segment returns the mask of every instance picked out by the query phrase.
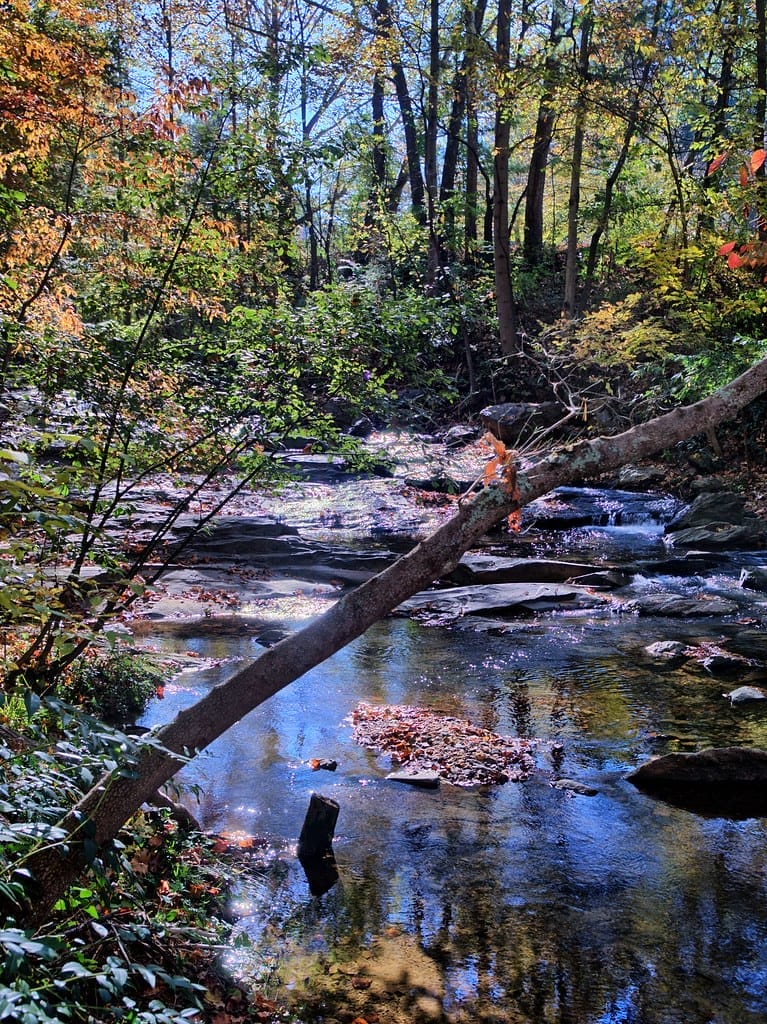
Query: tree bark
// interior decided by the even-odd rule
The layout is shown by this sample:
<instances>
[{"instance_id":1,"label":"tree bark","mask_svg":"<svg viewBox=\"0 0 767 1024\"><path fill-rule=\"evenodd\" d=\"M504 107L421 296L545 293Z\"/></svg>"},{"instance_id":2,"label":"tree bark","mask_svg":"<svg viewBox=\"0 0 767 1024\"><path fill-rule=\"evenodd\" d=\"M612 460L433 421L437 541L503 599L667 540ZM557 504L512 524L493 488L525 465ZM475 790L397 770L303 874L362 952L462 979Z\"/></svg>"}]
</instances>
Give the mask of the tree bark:
<instances>
[{"instance_id":1,"label":"tree bark","mask_svg":"<svg viewBox=\"0 0 767 1024\"><path fill-rule=\"evenodd\" d=\"M496 101L497 105L495 118L493 176L493 231L494 277L501 352L505 355L514 353L517 349L517 326L511 272L508 198L509 180L510 117L507 108L508 100L501 85ZM499 0L498 9L496 47L496 60L499 79L501 83L508 77L510 62L510 44L511 0Z\"/></svg>"},{"instance_id":2,"label":"tree bark","mask_svg":"<svg viewBox=\"0 0 767 1024\"><path fill-rule=\"evenodd\" d=\"M581 178L587 112L586 93L590 52L591 20L591 5L588 4L583 15L578 60L578 69L579 93L576 104L568 209L567 249L564 300L564 315L571 319L576 316L578 308L577 298L579 222Z\"/></svg>"},{"instance_id":3,"label":"tree bark","mask_svg":"<svg viewBox=\"0 0 767 1024\"><path fill-rule=\"evenodd\" d=\"M457 514L390 567L345 596L316 621L267 650L157 732L151 744L141 747L136 766L123 765L102 778L60 822L67 835L63 841L41 847L24 863L39 884L29 919L44 921L52 905L84 867L86 848L92 853L110 842L129 818L179 768L249 712L346 645L412 595L425 588L456 565L464 552L513 511L559 486L569 485L657 453L730 418L767 390L767 358L706 399L689 406L679 408L618 435L582 441L567 445L536 461L518 468L514 493L500 484L488 486L460 503Z\"/></svg>"},{"instance_id":4,"label":"tree bark","mask_svg":"<svg viewBox=\"0 0 767 1024\"><path fill-rule=\"evenodd\" d=\"M544 92L539 104L533 146L528 173L525 204L523 247L525 262L533 268L539 263L542 255L544 230L543 217L546 176L556 114L554 105L555 85L561 61L555 52L564 32L560 0L552 4L549 44L550 51L545 58L544 73Z\"/></svg>"}]
</instances>

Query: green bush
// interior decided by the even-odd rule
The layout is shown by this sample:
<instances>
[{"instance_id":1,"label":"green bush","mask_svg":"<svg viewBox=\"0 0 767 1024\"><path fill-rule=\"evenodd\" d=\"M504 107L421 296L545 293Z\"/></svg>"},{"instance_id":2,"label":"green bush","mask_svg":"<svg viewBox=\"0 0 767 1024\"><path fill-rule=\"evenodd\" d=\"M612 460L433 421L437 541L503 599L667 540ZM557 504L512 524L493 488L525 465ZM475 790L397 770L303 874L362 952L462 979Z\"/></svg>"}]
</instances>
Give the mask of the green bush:
<instances>
[{"instance_id":1,"label":"green bush","mask_svg":"<svg viewBox=\"0 0 767 1024\"><path fill-rule=\"evenodd\" d=\"M81 704L86 710L101 717L110 722L123 723L141 713L164 681L164 673L147 658L134 654L115 651L107 654L80 658L73 666L68 681L61 684L62 695L71 703Z\"/></svg>"}]
</instances>

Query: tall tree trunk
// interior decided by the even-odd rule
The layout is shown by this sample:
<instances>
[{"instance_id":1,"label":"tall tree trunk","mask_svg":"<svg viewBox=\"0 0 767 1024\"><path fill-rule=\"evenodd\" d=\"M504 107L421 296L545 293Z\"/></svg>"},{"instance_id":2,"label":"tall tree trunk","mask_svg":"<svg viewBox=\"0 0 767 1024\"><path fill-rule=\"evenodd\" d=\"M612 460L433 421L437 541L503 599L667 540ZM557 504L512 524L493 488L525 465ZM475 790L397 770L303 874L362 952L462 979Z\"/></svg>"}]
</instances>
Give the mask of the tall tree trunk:
<instances>
[{"instance_id":1,"label":"tall tree trunk","mask_svg":"<svg viewBox=\"0 0 767 1024\"><path fill-rule=\"evenodd\" d=\"M767 16L765 0L755 0L756 24L756 80L755 131L754 140L756 149L765 148L765 123L767 119ZM758 233L760 241L767 241L767 213L765 199L767 191L767 169L763 163L757 170L760 201L758 205L759 211Z\"/></svg>"},{"instance_id":2,"label":"tall tree trunk","mask_svg":"<svg viewBox=\"0 0 767 1024\"><path fill-rule=\"evenodd\" d=\"M500 345L503 354L511 354L517 350L517 328L511 271L508 194L510 122L502 84L497 101L494 136L493 189L493 233L494 273ZM496 57L499 79L502 83L509 70L510 48L511 0L499 0L496 43Z\"/></svg>"},{"instance_id":3,"label":"tall tree trunk","mask_svg":"<svg viewBox=\"0 0 767 1024\"><path fill-rule=\"evenodd\" d=\"M425 187L422 169L418 132L406 74L400 56L395 56L391 62L394 84L402 122L407 160L407 166L411 195L411 208L414 216L419 224L426 224L427 218ZM387 40L391 40L394 33L391 9L389 0L377 0L376 11L376 30Z\"/></svg>"},{"instance_id":4,"label":"tall tree trunk","mask_svg":"<svg viewBox=\"0 0 767 1024\"><path fill-rule=\"evenodd\" d=\"M425 180L427 200L427 220L429 233L428 250L428 280L431 285L437 280L443 259L443 247L438 219L438 160L437 156L439 113L438 107L440 72L440 39L439 28L440 0L430 0L429 7L430 14L429 29L429 74L427 88L427 101L425 123L425 141L424 158Z\"/></svg>"},{"instance_id":5,"label":"tall tree trunk","mask_svg":"<svg viewBox=\"0 0 767 1024\"><path fill-rule=\"evenodd\" d=\"M525 262L531 267L539 263L542 255L544 230L543 219L546 175L556 113L553 105L555 80L560 63L555 50L563 35L563 26L560 0L556 0L552 5L549 44L550 52L546 55L544 73L544 92L539 104L533 146L528 173L525 201L523 248Z\"/></svg>"},{"instance_id":6,"label":"tall tree trunk","mask_svg":"<svg viewBox=\"0 0 767 1024\"><path fill-rule=\"evenodd\" d=\"M378 71L373 77L371 104L373 131L371 159L372 167L372 181L365 214L365 224L368 229L374 229L379 222L385 203L387 168L386 146L385 142L386 126L384 104L385 96L383 79Z\"/></svg>"},{"instance_id":7,"label":"tall tree trunk","mask_svg":"<svg viewBox=\"0 0 767 1024\"><path fill-rule=\"evenodd\" d=\"M474 93L476 86L477 39L483 24L487 0L477 0L474 8L467 4L464 15L464 53L452 83L453 99L448 123L439 198L445 224L444 235L445 243L452 255L458 250L455 226L455 212L452 201L456 193L456 180L462 143L466 152L466 185L465 189L464 256L474 247L469 242L476 242L476 190L477 182L476 149L478 142ZM470 225L473 233L469 239L468 232Z\"/></svg>"},{"instance_id":8,"label":"tall tree trunk","mask_svg":"<svg viewBox=\"0 0 767 1024\"><path fill-rule=\"evenodd\" d=\"M345 596L314 622L267 650L157 732L151 744L140 747L136 765L122 765L101 779L59 823L65 835L49 845L41 845L22 866L31 871L39 889L29 912L30 920L44 921L53 903L83 869L86 849L92 854L111 841L133 813L188 760L249 712L353 640L399 604L449 571L478 539L520 507L559 486L573 484L659 452L731 418L767 390L767 358L706 399L672 411L618 435L585 440L554 451L517 471L516 479L489 486L460 503L457 514L390 567Z\"/></svg>"},{"instance_id":9,"label":"tall tree trunk","mask_svg":"<svg viewBox=\"0 0 767 1024\"><path fill-rule=\"evenodd\" d=\"M586 93L590 55L591 15L591 3L585 8L581 24L580 40L577 65L578 95L576 102L568 208L566 268L565 276L564 311L566 316L572 318L578 313L577 292L579 249L579 219L581 178L587 111Z\"/></svg>"},{"instance_id":10,"label":"tall tree trunk","mask_svg":"<svg viewBox=\"0 0 767 1024\"><path fill-rule=\"evenodd\" d=\"M644 96L652 73L653 61L651 57L644 60L640 79L627 118L623 141L618 157L606 181L604 197L597 225L590 240L586 273L583 287L582 308L588 301L596 271L601 239L606 231L610 216L615 186L625 165L638 125ZM664 13L664 0L656 0L650 35L651 44L655 45Z\"/></svg>"}]
</instances>

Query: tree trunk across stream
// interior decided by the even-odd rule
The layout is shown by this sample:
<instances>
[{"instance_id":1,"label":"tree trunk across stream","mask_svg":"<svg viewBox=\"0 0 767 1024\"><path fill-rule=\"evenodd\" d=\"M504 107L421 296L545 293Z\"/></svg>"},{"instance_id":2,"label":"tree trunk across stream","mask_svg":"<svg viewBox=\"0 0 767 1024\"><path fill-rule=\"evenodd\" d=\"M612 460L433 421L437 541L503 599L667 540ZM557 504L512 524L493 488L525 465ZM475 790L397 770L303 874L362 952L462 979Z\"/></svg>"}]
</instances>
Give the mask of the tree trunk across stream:
<instances>
[{"instance_id":1,"label":"tree trunk across stream","mask_svg":"<svg viewBox=\"0 0 767 1024\"><path fill-rule=\"evenodd\" d=\"M625 781L631 770L655 754L731 744L767 746L767 715L758 703L737 707L723 696L746 678L767 690L764 595L741 585L741 575L767 563L762 548L688 551L664 531L684 505L671 494L574 488L546 498L527 509L521 535L496 530L448 578L242 720L180 775L204 789L200 802L187 800L206 828L255 842L254 878L243 887L238 926L254 943L250 956L233 947L229 964L243 979L276 994L291 990L305 1020L379 1016L392 1021L486 1019L520 1004L561 999L572 1021L592 1021L622 1001L645 1022L667 1022L664 1006L683 1006L696 1020L701 1006L726 1007L731 1021L764 998L759 980L761 946L752 936L767 936L767 904L748 881L758 876L763 840L761 819L710 819L645 796ZM409 489L399 516L405 473L393 481L307 481L295 496L249 511L237 541L234 522L203 540L190 567L201 590L173 588L132 623L144 640L187 663L142 721L147 726L168 720L232 671L232 665L317 615L340 593L446 514L435 497ZM526 781L468 788L414 789L387 778L398 760L355 742L351 718L359 701L422 708L535 744L535 769ZM332 888L317 898L296 857L296 844L311 793L319 792L339 804ZM278 518L281 532L259 546L257 531ZM752 969L733 980L733 948ZM677 989L679 964L685 964L684 996ZM681 931L671 920L684 914L689 925Z\"/></svg>"}]
</instances>

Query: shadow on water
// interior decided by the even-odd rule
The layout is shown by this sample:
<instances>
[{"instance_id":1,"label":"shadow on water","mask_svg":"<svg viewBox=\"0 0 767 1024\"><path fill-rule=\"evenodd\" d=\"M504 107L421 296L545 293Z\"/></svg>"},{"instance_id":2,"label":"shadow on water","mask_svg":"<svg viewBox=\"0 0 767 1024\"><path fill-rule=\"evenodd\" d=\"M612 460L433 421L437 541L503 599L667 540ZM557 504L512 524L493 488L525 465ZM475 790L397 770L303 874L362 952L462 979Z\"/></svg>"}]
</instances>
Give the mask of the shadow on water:
<instances>
[{"instance_id":1,"label":"shadow on water","mask_svg":"<svg viewBox=\"0 0 767 1024\"><path fill-rule=\"evenodd\" d=\"M504 632L424 627L403 619L387 620L249 715L183 771L184 781L201 785L205 794L196 812L207 829L259 835L276 854L242 889L238 929L253 942L249 952L234 950L229 964L263 990L291 994L298 1019L308 1024L373 1016L389 1024L424 1021L555 1024L762 1024L767 1017L767 841L763 803L746 816L728 800L721 816L704 816L688 803L650 798L625 781L626 773L654 753L736 744L767 746L767 712L730 708L719 680L689 669L660 667L642 655L647 644L669 637L669 624L649 617L550 615L515 622ZM359 700L426 706L505 734L539 739L536 773L526 782L487 788L412 789L384 779L392 763L354 744L348 717ZM319 792L341 805L334 847L336 884L311 886L294 854L310 793ZM232 670L224 668L179 677L141 721L145 726L166 720ZM722 623L674 622L673 635L689 643L721 639ZM217 639L216 657L252 658L258 647L245 637ZM591 798L552 786L565 777L598 790ZM311 771L312 757L338 761L337 772Z\"/></svg>"}]
</instances>

